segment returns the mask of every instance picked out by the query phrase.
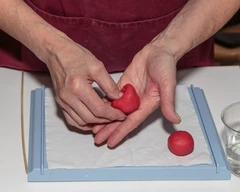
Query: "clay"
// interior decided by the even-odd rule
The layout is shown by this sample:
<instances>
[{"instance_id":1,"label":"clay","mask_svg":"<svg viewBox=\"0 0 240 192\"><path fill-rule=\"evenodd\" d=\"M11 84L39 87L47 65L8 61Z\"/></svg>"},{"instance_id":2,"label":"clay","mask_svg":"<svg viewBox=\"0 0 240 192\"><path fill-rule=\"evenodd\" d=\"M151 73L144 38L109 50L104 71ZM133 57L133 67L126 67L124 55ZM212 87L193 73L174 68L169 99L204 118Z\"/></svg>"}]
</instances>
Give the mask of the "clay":
<instances>
[{"instance_id":1,"label":"clay","mask_svg":"<svg viewBox=\"0 0 240 192\"><path fill-rule=\"evenodd\" d=\"M174 154L178 156L184 156L190 154L194 149L194 140L190 133L186 132L188 131L183 131L179 130L181 131L176 131L169 136L168 141L168 147L170 151Z\"/></svg>"},{"instance_id":2,"label":"clay","mask_svg":"<svg viewBox=\"0 0 240 192\"><path fill-rule=\"evenodd\" d=\"M139 108L140 104L140 99L134 87L130 84L126 84L121 90L122 94L123 93L122 97L116 100L112 101L111 105L115 108L119 109L120 110L126 114L130 114L137 110Z\"/></svg>"}]
</instances>

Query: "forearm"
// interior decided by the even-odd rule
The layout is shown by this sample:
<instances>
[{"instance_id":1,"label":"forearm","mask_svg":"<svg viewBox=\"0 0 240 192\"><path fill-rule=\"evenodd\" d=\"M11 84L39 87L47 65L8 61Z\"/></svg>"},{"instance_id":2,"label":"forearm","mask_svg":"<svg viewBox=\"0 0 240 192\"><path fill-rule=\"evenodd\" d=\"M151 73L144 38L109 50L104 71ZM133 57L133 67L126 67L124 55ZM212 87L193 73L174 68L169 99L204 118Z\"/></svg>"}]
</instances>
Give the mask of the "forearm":
<instances>
[{"instance_id":1,"label":"forearm","mask_svg":"<svg viewBox=\"0 0 240 192\"><path fill-rule=\"evenodd\" d=\"M62 46L56 42L59 42L59 38L67 38L65 34L62 33L58 30L53 27L44 20L33 11L24 1L20 0L1 0L0 5L0 29L1 29L19 41L27 47L32 51L33 51L36 56L45 62L46 54L51 54L53 47Z\"/></svg>"},{"instance_id":2,"label":"forearm","mask_svg":"<svg viewBox=\"0 0 240 192\"><path fill-rule=\"evenodd\" d=\"M168 26L156 39L156 43L163 44L167 44L170 50L174 55L177 60L183 56L187 52L213 35L234 15L240 7L240 0L189 0L189 1L176 17L174 18Z\"/></svg>"}]
</instances>

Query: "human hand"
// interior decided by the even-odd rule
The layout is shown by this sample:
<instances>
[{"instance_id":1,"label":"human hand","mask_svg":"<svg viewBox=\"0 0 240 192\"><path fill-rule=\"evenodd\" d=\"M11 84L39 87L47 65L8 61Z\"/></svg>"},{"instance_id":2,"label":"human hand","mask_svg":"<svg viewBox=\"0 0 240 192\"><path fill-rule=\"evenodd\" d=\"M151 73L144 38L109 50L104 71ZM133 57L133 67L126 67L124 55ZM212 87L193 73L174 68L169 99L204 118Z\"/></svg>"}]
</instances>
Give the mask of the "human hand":
<instances>
[{"instance_id":1,"label":"human hand","mask_svg":"<svg viewBox=\"0 0 240 192\"><path fill-rule=\"evenodd\" d=\"M66 38L62 44L63 46L53 53L50 59L45 59L50 72L56 96L56 100L62 109L68 124L79 128L83 130L87 130L91 129L91 125L97 123L107 123L116 120L122 120L125 118L125 114L109 105L102 99L97 94L92 87L92 83L96 82L109 99L118 99L120 96L120 92L116 84L106 70L103 64L92 54L86 49L78 44L67 38Z\"/></svg>"},{"instance_id":2,"label":"human hand","mask_svg":"<svg viewBox=\"0 0 240 192\"><path fill-rule=\"evenodd\" d=\"M140 106L138 110L127 116L125 120L121 121L117 121L107 124L97 125L93 128L93 132L96 133L95 139L95 143L99 144L107 140L108 147L113 147L119 143L127 134L135 129L140 124L154 111L160 106L163 114L170 122L177 124L181 121L180 117L176 114L174 106L175 97L176 79L176 64L177 62L173 54L166 47L162 46L157 46L154 40L147 45L139 52L135 56L132 62L123 74L118 83L120 90L124 85L128 83L132 84L135 88L140 97Z\"/></svg>"}]
</instances>

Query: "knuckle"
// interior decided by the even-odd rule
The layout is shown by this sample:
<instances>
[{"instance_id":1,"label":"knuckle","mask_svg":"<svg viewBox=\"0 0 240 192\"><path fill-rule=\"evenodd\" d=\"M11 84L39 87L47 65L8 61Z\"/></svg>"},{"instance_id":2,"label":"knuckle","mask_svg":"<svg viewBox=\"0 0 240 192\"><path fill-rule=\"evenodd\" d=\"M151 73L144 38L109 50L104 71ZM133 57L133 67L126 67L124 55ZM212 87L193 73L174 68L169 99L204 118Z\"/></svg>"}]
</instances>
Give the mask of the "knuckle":
<instances>
[{"instance_id":1,"label":"knuckle","mask_svg":"<svg viewBox=\"0 0 240 192\"><path fill-rule=\"evenodd\" d=\"M93 130L87 125L83 126L80 128L82 131L86 131Z\"/></svg>"},{"instance_id":2,"label":"knuckle","mask_svg":"<svg viewBox=\"0 0 240 192\"><path fill-rule=\"evenodd\" d=\"M144 55L148 55L152 52L153 48L153 46L149 44L147 44L147 45L143 47L143 49L139 52Z\"/></svg>"},{"instance_id":3,"label":"knuckle","mask_svg":"<svg viewBox=\"0 0 240 192\"><path fill-rule=\"evenodd\" d=\"M176 81L172 78L171 77L169 74L165 74L167 75L163 75L163 76L160 83L161 83L161 85L164 89L169 90L169 89L174 90L176 86Z\"/></svg>"},{"instance_id":4,"label":"knuckle","mask_svg":"<svg viewBox=\"0 0 240 192\"><path fill-rule=\"evenodd\" d=\"M72 120L68 119L66 119L67 123L71 126L75 127L76 125Z\"/></svg>"},{"instance_id":5,"label":"knuckle","mask_svg":"<svg viewBox=\"0 0 240 192\"><path fill-rule=\"evenodd\" d=\"M87 123L83 121L79 121L81 122L78 122L78 124L80 127L80 128L87 125Z\"/></svg>"},{"instance_id":6,"label":"knuckle","mask_svg":"<svg viewBox=\"0 0 240 192\"><path fill-rule=\"evenodd\" d=\"M67 100L67 91L66 93L65 89L60 89L58 92L56 99L59 103L62 99L63 101Z\"/></svg>"},{"instance_id":7,"label":"knuckle","mask_svg":"<svg viewBox=\"0 0 240 192\"><path fill-rule=\"evenodd\" d=\"M64 114L67 124L71 126L76 126L76 124L70 116L65 112L62 113Z\"/></svg>"},{"instance_id":8,"label":"knuckle","mask_svg":"<svg viewBox=\"0 0 240 192\"><path fill-rule=\"evenodd\" d=\"M60 107L64 107L62 105L62 101L59 95L58 94L55 98L55 100L59 105Z\"/></svg>"},{"instance_id":9,"label":"knuckle","mask_svg":"<svg viewBox=\"0 0 240 192\"><path fill-rule=\"evenodd\" d=\"M97 118L93 116L89 116L87 117L83 120L87 123L84 125L96 123L97 122Z\"/></svg>"},{"instance_id":10,"label":"knuckle","mask_svg":"<svg viewBox=\"0 0 240 192\"><path fill-rule=\"evenodd\" d=\"M71 77L68 82L68 88L70 91L71 92L74 94L79 94L79 93L81 89L81 82L82 82L79 77L74 77L76 76L72 77Z\"/></svg>"},{"instance_id":11,"label":"knuckle","mask_svg":"<svg viewBox=\"0 0 240 192\"><path fill-rule=\"evenodd\" d=\"M81 119L80 118L76 118L78 119L75 119L75 123L76 121L75 125L76 127L81 128L83 126L87 125L87 123Z\"/></svg>"},{"instance_id":12,"label":"knuckle","mask_svg":"<svg viewBox=\"0 0 240 192\"><path fill-rule=\"evenodd\" d=\"M104 65L101 61L97 61L97 62L94 63L96 64L91 65L91 71L92 75L97 75L102 72L105 68L104 69Z\"/></svg>"},{"instance_id":13,"label":"knuckle","mask_svg":"<svg viewBox=\"0 0 240 192\"><path fill-rule=\"evenodd\" d=\"M119 119L117 118L119 117L114 114L110 114L108 117L108 119L110 119L112 121Z\"/></svg>"},{"instance_id":14,"label":"knuckle","mask_svg":"<svg viewBox=\"0 0 240 192\"><path fill-rule=\"evenodd\" d=\"M164 77L163 78L161 82L161 86L166 89L166 86L167 88L169 86L169 82L168 78Z\"/></svg>"},{"instance_id":15,"label":"knuckle","mask_svg":"<svg viewBox=\"0 0 240 192\"><path fill-rule=\"evenodd\" d=\"M119 88L113 83L112 82L109 86L109 89L111 93L116 93L116 94L120 92Z\"/></svg>"},{"instance_id":16,"label":"knuckle","mask_svg":"<svg viewBox=\"0 0 240 192\"><path fill-rule=\"evenodd\" d=\"M94 112L93 112L95 116L100 117L104 116L105 113L106 115L106 110L104 104L102 104L97 106L96 105Z\"/></svg>"}]
</instances>

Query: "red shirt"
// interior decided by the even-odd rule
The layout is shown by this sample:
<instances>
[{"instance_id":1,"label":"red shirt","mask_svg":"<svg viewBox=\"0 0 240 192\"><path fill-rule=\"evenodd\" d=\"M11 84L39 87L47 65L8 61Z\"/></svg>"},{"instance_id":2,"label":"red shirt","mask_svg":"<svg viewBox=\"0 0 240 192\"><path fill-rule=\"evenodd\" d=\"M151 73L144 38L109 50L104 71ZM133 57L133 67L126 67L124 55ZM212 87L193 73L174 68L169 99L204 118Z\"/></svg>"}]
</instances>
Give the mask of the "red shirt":
<instances>
[{"instance_id":1,"label":"red shirt","mask_svg":"<svg viewBox=\"0 0 240 192\"><path fill-rule=\"evenodd\" d=\"M110 0L53 0L49 1L45 0L24 0L28 5L50 24L62 31L75 41L83 46L93 53L97 58L103 62L109 72L123 71L130 63L136 53L140 50L165 28L187 2L187 0L180 0L176 1L172 0ZM0 30L0 66L31 71L48 71L46 65L42 62L29 50L24 46ZM180 59L177 65L178 68L183 68L197 66L208 66L213 64L213 38L211 38L186 54Z\"/></svg>"}]
</instances>

